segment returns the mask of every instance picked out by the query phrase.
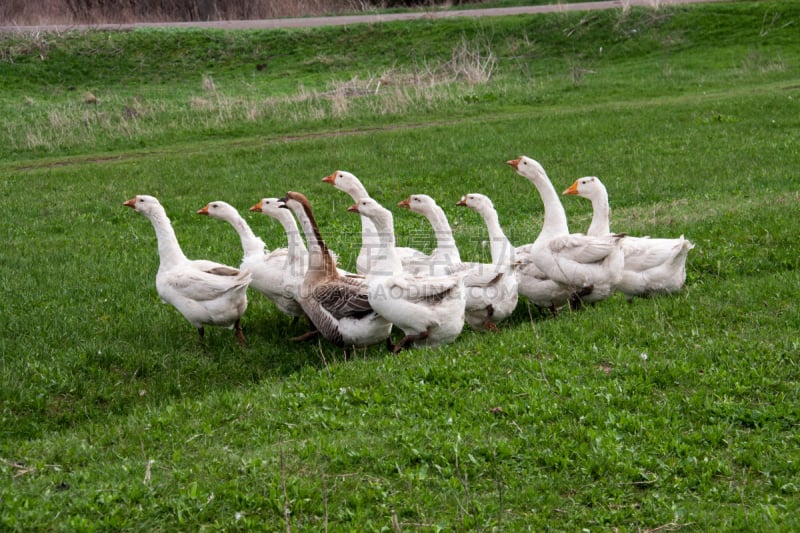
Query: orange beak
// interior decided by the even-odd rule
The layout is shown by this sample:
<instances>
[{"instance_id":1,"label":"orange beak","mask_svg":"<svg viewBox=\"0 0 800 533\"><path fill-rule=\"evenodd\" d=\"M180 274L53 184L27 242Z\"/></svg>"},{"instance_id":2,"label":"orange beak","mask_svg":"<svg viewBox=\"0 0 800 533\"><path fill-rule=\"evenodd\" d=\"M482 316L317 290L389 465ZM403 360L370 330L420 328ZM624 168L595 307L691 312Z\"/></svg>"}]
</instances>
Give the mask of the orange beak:
<instances>
[{"instance_id":1,"label":"orange beak","mask_svg":"<svg viewBox=\"0 0 800 533\"><path fill-rule=\"evenodd\" d=\"M467 205L466 198L464 195L455 205L458 206L465 206Z\"/></svg>"},{"instance_id":2,"label":"orange beak","mask_svg":"<svg viewBox=\"0 0 800 533\"><path fill-rule=\"evenodd\" d=\"M358 205L356 204L354 204L347 208L347 211L350 212L359 213Z\"/></svg>"},{"instance_id":3,"label":"orange beak","mask_svg":"<svg viewBox=\"0 0 800 533\"><path fill-rule=\"evenodd\" d=\"M129 207L134 208L135 206L136 199L135 198L131 198L123 203L124 206L128 206Z\"/></svg>"},{"instance_id":4,"label":"orange beak","mask_svg":"<svg viewBox=\"0 0 800 533\"><path fill-rule=\"evenodd\" d=\"M520 162L520 158L512 160L508 160L506 163L511 166L516 170L518 170L519 162Z\"/></svg>"},{"instance_id":5,"label":"orange beak","mask_svg":"<svg viewBox=\"0 0 800 533\"><path fill-rule=\"evenodd\" d=\"M262 200L259 200L259 202L253 206L249 208L249 211L254 212L262 212Z\"/></svg>"},{"instance_id":6,"label":"orange beak","mask_svg":"<svg viewBox=\"0 0 800 533\"><path fill-rule=\"evenodd\" d=\"M332 174L327 176L322 179L322 182L328 183L332 185L334 185L338 171Z\"/></svg>"},{"instance_id":7,"label":"orange beak","mask_svg":"<svg viewBox=\"0 0 800 533\"><path fill-rule=\"evenodd\" d=\"M197 214L203 215L207 215L209 214L208 207L209 207L208 204L207 205L197 211Z\"/></svg>"},{"instance_id":8,"label":"orange beak","mask_svg":"<svg viewBox=\"0 0 800 533\"><path fill-rule=\"evenodd\" d=\"M410 209L410 197L403 200L396 205L401 208Z\"/></svg>"},{"instance_id":9,"label":"orange beak","mask_svg":"<svg viewBox=\"0 0 800 533\"><path fill-rule=\"evenodd\" d=\"M573 184L562 193L564 195L577 195L578 193L578 181L576 180Z\"/></svg>"}]
</instances>

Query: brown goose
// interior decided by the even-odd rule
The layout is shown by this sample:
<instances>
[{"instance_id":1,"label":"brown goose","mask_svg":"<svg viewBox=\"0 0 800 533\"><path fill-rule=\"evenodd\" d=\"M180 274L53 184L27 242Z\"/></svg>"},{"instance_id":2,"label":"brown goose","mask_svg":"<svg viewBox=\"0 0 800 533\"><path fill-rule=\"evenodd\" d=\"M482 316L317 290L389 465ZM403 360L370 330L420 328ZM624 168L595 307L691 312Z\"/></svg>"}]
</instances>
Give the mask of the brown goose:
<instances>
[{"instance_id":1,"label":"brown goose","mask_svg":"<svg viewBox=\"0 0 800 533\"><path fill-rule=\"evenodd\" d=\"M370 345L386 340L390 335L392 324L374 311L368 300L367 286L363 277L345 276L340 274L315 221L310 203L302 193L289 192L280 201L284 207L291 209L299 221L305 234L309 252L308 268L303 279L298 296L298 301L308 317L322 335L330 341L345 348L345 355L349 354L349 347Z\"/></svg>"}]
</instances>

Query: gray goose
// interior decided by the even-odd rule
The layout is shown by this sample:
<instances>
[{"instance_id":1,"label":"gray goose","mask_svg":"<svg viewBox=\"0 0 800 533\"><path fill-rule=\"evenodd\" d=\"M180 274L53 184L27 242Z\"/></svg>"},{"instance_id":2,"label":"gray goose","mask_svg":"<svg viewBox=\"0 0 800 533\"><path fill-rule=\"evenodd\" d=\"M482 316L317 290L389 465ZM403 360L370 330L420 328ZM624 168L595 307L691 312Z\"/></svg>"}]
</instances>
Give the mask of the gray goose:
<instances>
[{"instance_id":1,"label":"gray goose","mask_svg":"<svg viewBox=\"0 0 800 533\"><path fill-rule=\"evenodd\" d=\"M298 300L305 313L323 337L335 344L345 348L345 355L349 356L350 348L370 345L385 341L390 335L392 324L373 310L368 299L367 286L363 277L355 276L344 276L337 270L335 261L321 235L309 201L303 194L291 191L279 201L287 208L291 209L299 221L306 237L309 254L308 268L303 279L298 296Z\"/></svg>"}]
</instances>

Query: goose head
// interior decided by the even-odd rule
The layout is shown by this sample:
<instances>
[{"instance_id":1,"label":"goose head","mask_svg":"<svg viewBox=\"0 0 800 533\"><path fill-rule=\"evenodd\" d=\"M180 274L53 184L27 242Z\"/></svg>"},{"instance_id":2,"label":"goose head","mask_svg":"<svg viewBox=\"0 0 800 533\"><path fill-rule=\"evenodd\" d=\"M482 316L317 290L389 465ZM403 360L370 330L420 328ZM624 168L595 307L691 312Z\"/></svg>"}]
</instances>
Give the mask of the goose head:
<instances>
[{"instance_id":1,"label":"goose head","mask_svg":"<svg viewBox=\"0 0 800 533\"><path fill-rule=\"evenodd\" d=\"M288 191L285 197L278 199L279 207L291 209L295 213L303 212L310 215L311 210L311 206L306 196L298 192Z\"/></svg>"},{"instance_id":2,"label":"goose head","mask_svg":"<svg viewBox=\"0 0 800 533\"><path fill-rule=\"evenodd\" d=\"M437 206L436 201L430 196L423 194L410 195L407 199L406 199L398 203L398 207L405 208L417 213L424 214L432 212Z\"/></svg>"},{"instance_id":3,"label":"goose head","mask_svg":"<svg viewBox=\"0 0 800 533\"><path fill-rule=\"evenodd\" d=\"M463 196L456 204L456 206L460 206L467 207L479 212L488 209L493 209L493 203L487 196L477 193L471 193Z\"/></svg>"},{"instance_id":4,"label":"goose head","mask_svg":"<svg viewBox=\"0 0 800 533\"><path fill-rule=\"evenodd\" d=\"M595 197L601 197L606 189L597 177L591 176L576 179L571 186L561 193L564 195L577 195L586 198L591 199Z\"/></svg>"},{"instance_id":5,"label":"goose head","mask_svg":"<svg viewBox=\"0 0 800 533\"><path fill-rule=\"evenodd\" d=\"M155 197L147 195L138 195L124 202L123 205L134 209L134 210L147 216L151 216L157 214L164 213L164 210L159 201Z\"/></svg>"},{"instance_id":6,"label":"goose head","mask_svg":"<svg viewBox=\"0 0 800 533\"><path fill-rule=\"evenodd\" d=\"M508 165L515 169L517 173L533 182L536 182L546 178L546 173L540 163L533 159L523 155L516 159L507 161Z\"/></svg>"},{"instance_id":7,"label":"goose head","mask_svg":"<svg viewBox=\"0 0 800 533\"><path fill-rule=\"evenodd\" d=\"M333 185L335 188L347 193L355 199L369 196L360 180L350 172L338 170L333 173L323 178L322 181Z\"/></svg>"},{"instance_id":8,"label":"goose head","mask_svg":"<svg viewBox=\"0 0 800 533\"><path fill-rule=\"evenodd\" d=\"M376 222L391 223L393 218L391 212L383 207L378 202L371 198L361 198L353 205L348 208L348 212L354 212L371 219Z\"/></svg>"},{"instance_id":9,"label":"goose head","mask_svg":"<svg viewBox=\"0 0 800 533\"><path fill-rule=\"evenodd\" d=\"M281 216L285 211L280 210L286 206L279 198L263 198L256 204L248 209L251 212L260 212L264 214L272 216L276 218Z\"/></svg>"},{"instance_id":10,"label":"goose head","mask_svg":"<svg viewBox=\"0 0 800 533\"><path fill-rule=\"evenodd\" d=\"M234 207L223 201L215 201L209 203L197 211L197 214L210 216L210 217L224 220L229 218L233 215L238 215L238 213Z\"/></svg>"}]
</instances>

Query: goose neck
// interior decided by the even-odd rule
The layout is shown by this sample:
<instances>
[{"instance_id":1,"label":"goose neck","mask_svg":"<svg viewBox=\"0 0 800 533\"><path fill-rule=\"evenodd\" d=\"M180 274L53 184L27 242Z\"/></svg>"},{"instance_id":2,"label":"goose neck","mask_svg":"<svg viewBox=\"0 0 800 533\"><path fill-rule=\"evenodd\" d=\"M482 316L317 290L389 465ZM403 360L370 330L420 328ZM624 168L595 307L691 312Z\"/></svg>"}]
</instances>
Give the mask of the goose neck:
<instances>
[{"instance_id":1,"label":"goose neck","mask_svg":"<svg viewBox=\"0 0 800 533\"><path fill-rule=\"evenodd\" d=\"M253 254L260 254L265 252L265 245L262 239L258 238L243 217L237 213L231 213L227 221L232 225L239 235L245 256Z\"/></svg>"},{"instance_id":2,"label":"goose neck","mask_svg":"<svg viewBox=\"0 0 800 533\"><path fill-rule=\"evenodd\" d=\"M296 258L301 257L307 253L307 249L298 229L295 219L288 210L281 209L278 219L286 234L287 238L287 243L288 257L291 262Z\"/></svg>"},{"instance_id":3,"label":"goose neck","mask_svg":"<svg viewBox=\"0 0 800 533\"><path fill-rule=\"evenodd\" d=\"M457 249L451 226L442 208L437 205L427 210L424 214L429 221L434 231L437 242L437 248L442 249Z\"/></svg>"},{"instance_id":4,"label":"goose neck","mask_svg":"<svg viewBox=\"0 0 800 533\"><path fill-rule=\"evenodd\" d=\"M361 199L370 197L364 186L357 180L353 179L345 186L340 189L350 195L353 201L357 202Z\"/></svg>"},{"instance_id":5,"label":"goose neck","mask_svg":"<svg viewBox=\"0 0 800 533\"><path fill-rule=\"evenodd\" d=\"M593 207L593 214L591 223L588 231L588 235L595 236L602 236L610 234L610 209L607 192L602 188L596 191L590 199Z\"/></svg>"},{"instance_id":6,"label":"goose neck","mask_svg":"<svg viewBox=\"0 0 800 533\"><path fill-rule=\"evenodd\" d=\"M479 210L479 213L482 217L487 227L490 240L490 246L492 261L495 265L507 262L511 264L514 260L514 248L509 241L499 223L498 214L494 208L484 207Z\"/></svg>"},{"instance_id":7,"label":"goose neck","mask_svg":"<svg viewBox=\"0 0 800 533\"><path fill-rule=\"evenodd\" d=\"M382 272L388 271L392 273L398 273L402 271L402 263L396 251L396 243L393 224L393 218L390 212L387 211L385 215L371 219L375 226L380 245L380 253L378 261L371 271Z\"/></svg>"},{"instance_id":8,"label":"goose neck","mask_svg":"<svg viewBox=\"0 0 800 533\"><path fill-rule=\"evenodd\" d=\"M556 191L546 173L540 172L530 180L538 190L544 207L544 222L540 235L544 237L552 237L569 234L568 224L565 211Z\"/></svg>"},{"instance_id":9,"label":"goose neck","mask_svg":"<svg viewBox=\"0 0 800 533\"><path fill-rule=\"evenodd\" d=\"M330 251L321 236L319 229L311 211L307 206L301 205L294 211L300 222L307 240L309 253L309 270L321 271L330 276L337 276L336 266Z\"/></svg>"},{"instance_id":10,"label":"goose neck","mask_svg":"<svg viewBox=\"0 0 800 533\"><path fill-rule=\"evenodd\" d=\"M165 268L188 260L182 251L173 227L167 215L163 212L157 212L148 216L150 219L155 231L157 239L160 262L160 268Z\"/></svg>"}]
</instances>

